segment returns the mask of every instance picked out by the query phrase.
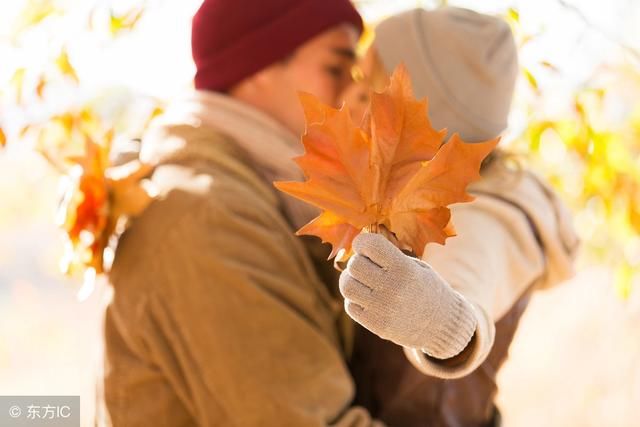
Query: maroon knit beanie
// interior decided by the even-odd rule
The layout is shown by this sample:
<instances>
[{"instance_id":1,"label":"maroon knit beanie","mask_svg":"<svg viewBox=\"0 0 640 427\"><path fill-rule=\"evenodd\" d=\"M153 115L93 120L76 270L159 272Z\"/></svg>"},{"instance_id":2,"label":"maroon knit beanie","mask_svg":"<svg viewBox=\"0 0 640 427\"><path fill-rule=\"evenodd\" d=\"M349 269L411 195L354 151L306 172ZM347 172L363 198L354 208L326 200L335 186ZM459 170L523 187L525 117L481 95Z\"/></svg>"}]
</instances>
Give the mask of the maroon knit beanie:
<instances>
[{"instance_id":1,"label":"maroon knit beanie","mask_svg":"<svg viewBox=\"0 0 640 427\"><path fill-rule=\"evenodd\" d=\"M197 70L195 78L195 88L216 91L225 91L235 84L290 54L299 46L325 30L342 23L352 23L360 33L363 26L361 18L349 0L205 0L193 18L192 33L192 52Z\"/></svg>"}]
</instances>

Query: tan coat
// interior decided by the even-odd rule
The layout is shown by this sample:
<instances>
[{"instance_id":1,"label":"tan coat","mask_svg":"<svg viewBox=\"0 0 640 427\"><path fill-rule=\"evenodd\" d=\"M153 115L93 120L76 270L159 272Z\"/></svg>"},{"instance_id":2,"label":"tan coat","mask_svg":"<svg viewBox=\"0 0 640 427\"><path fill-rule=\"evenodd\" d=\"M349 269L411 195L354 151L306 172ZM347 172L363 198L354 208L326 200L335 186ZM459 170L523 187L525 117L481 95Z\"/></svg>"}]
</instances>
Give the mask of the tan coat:
<instances>
[{"instance_id":1,"label":"tan coat","mask_svg":"<svg viewBox=\"0 0 640 427\"><path fill-rule=\"evenodd\" d=\"M104 386L105 404L114 426L338 426L351 427L378 426L362 408L350 407L355 387L345 362L339 325L344 315L341 302L320 278L307 249L281 213L274 189L252 170L245 154L234 144L206 127L174 126L157 136L159 145L180 138L187 148L170 162L157 168L152 179L159 188L162 198L152 203L121 237L110 276L115 294L107 309L105 321L106 360Z\"/></svg>"}]
</instances>

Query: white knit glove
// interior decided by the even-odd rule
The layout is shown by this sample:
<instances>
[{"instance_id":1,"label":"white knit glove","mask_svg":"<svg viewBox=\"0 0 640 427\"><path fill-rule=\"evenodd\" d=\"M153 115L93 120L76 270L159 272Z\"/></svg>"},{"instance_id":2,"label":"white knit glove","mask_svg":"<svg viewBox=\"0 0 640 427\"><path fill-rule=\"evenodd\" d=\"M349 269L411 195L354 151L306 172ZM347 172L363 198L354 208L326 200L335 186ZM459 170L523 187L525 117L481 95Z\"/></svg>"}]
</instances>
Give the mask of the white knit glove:
<instances>
[{"instance_id":1,"label":"white knit glove","mask_svg":"<svg viewBox=\"0 0 640 427\"><path fill-rule=\"evenodd\" d=\"M355 238L353 244L354 252L339 280L340 290L345 299L345 311L357 322L375 334L402 346L419 349L431 356L440 359L448 359L460 353L468 344L473 336L477 322L470 303L456 291L425 262L406 255L381 234L363 233Z\"/></svg>"}]
</instances>

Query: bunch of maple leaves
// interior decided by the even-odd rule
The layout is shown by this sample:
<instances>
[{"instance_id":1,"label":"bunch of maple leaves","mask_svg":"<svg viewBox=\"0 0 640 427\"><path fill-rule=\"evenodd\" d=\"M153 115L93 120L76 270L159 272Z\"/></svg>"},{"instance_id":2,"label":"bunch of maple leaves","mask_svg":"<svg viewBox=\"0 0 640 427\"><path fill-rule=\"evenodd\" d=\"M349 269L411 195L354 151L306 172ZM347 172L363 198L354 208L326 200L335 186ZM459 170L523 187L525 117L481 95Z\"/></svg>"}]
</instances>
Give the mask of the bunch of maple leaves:
<instances>
[{"instance_id":1,"label":"bunch of maple leaves","mask_svg":"<svg viewBox=\"0 0 640 427\"><path fill-rule=\"evenodd\" d=\"M99 144L91 140L86 140L84 155L68 159L73 165L67 175L67 185L58 210L57 223L66 233L67 246L61 264L62 271L67 274L91 271L94 275L105 272L105 251L108 247L110 240L121 220L140 214L155 196L154 190L142 180L150 174L152 166L135 161L118 167L109 167L109 145Z\"/></svg>"},{"instance_id":2,"label":"bunch of maple leaves","mask_svg":"<svg viewBox=\"0 0 640 427\"><path fill-rule=\"evenodd\" d=\"M337 256L339 262L348 259L352 252L351 243L360 232L382 232L401 248L411 250L420 257L429 242L445 243L445 238L456 235L448 205L474 200L465 190L470 183L480 178L479 172L482 161L496 146L498 139L477 143L464 143L456 133L445 143L446 130L437 131L432 127L427 114L427 99L419 101L414 98L410 81L406 68L400 64L391 77L390 84L383 93L372 93L369 109L361 126L354 125L347 107L338 110L322 104L311 95L302 94L301 99L305 113L307 128L302 139L306 153L295 159L305 174L306 182L276 182L275 186L280 190L322 209L320 215L297 231L298 235L316 235L333 246L329 259Z\"/></svg>"}]
</instances>

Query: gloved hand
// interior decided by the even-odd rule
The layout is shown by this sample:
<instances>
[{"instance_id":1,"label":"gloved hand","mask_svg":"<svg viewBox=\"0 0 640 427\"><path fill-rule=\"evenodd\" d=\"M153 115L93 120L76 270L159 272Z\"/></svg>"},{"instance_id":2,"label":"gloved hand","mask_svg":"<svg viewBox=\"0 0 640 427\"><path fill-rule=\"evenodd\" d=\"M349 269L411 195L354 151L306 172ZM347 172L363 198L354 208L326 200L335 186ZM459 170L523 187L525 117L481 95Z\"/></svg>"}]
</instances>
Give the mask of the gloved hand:
<instances>
[{"instance_id":1,"label":"gloved hand","mask_svg":"<svg viewBox=\"0 0 640 427\"><path fill-rule=\"evenodd\" d=\"M467 346L474 334L477 321L470 303L456 291L425 262L404 254L381 234L364 233L357 236L353 242L354 254L341 274L339 282L340 290L345 299L345 311L357 322L375 334L402 346L419 349L431 356L440 359L447 359L457 355Z\"/></svg>"}]
</instances>

